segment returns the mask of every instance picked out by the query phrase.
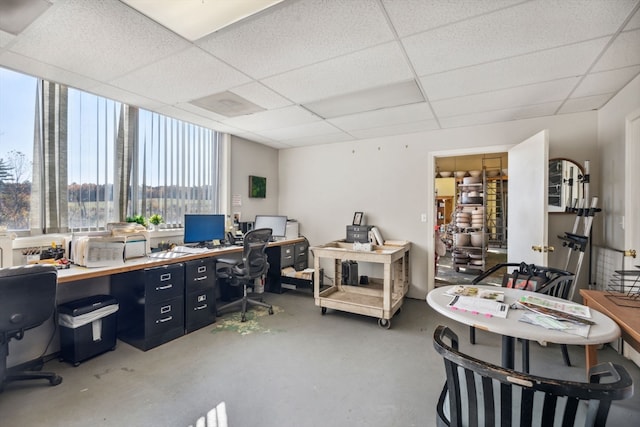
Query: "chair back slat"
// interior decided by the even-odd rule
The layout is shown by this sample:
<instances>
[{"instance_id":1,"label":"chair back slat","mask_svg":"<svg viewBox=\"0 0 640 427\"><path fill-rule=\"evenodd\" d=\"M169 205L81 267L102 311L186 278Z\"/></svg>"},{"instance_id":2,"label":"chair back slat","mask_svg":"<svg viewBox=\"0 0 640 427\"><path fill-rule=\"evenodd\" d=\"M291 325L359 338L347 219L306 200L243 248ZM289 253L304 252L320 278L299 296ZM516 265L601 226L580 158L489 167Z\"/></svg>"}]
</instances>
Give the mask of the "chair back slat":
<instances>
[{"instance_id":1,"label":"chair back slat","mask_svg":"<svg viewBox=\"0 0 640 427\"><path fill-rule=\"evenodd\" d=\"M437 410L437 425L464 426L508 426L555 425L561 420L563 426L574 426L577 420L584 421L584 426L605 426L612 401L625 399L633 396L633 380L622 366L609 363L600 364L590 370L590 379L588 383L540 377L508 369L474 358L458 351L458 337L446 326L437 326L434 335L434 348L443 356L447 379L439 400ZM482 387L477 386L478 377L482 379ZM451 345L444 343L443 338L451 340ZM601 378L610 377L607 381L600 383ZM499 422L495 413L499 412Z\"/></svg>"}]
</instances>

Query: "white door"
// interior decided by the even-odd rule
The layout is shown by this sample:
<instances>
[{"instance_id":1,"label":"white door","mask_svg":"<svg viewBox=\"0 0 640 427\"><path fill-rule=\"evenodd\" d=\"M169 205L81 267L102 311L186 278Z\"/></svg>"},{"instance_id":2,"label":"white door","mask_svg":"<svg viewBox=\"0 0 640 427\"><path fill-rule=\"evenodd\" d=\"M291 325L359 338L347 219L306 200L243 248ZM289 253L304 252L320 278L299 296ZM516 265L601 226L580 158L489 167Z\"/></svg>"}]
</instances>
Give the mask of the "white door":
<instances>
[{"instance_id":1,"label":"white door","mask_svg":"<svg viewBox=\"0 0 640 427\"><path fill-rule=\"evenodd\" d=\"M624 224L625 234L625 250L636 250L638 253L635 258L629 257L625 257L625 269L632 270L636 269L635 265L639 265L638 256L640 256L640 224L638 224L638 212L640 212L640 197L637 188L640 177L640 172L637 166L640 162L640 110L638 110L628 116L626 120L625 141L625 216Z\"/></svg>"},{"instance_id":2,"label":"white door","mask_svg":"<svg viewBox=\"0 0 640 427\"><path fill-rule=\"evenodd\" d=\"M548 130L544 130L508 150L508 197L507 222L508 226L507 251L507 262L512 263L526 262L526 263L547 266L548 228L547 216L548 188ZM541 248L536 252L533 247Z\"/></svg>"}]
</instances>

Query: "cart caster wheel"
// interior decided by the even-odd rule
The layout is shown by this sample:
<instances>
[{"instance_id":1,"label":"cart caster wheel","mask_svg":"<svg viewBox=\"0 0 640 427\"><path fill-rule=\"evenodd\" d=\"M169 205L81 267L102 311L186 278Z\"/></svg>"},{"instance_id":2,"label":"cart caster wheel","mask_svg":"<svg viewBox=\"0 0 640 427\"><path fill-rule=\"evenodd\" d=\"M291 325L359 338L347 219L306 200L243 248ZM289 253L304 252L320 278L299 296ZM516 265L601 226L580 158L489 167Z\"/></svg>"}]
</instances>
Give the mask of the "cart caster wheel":
<instances>
[{"instance_id":1,"label":"cart caster wheel","mask_svg":"<svg viewBox=\"0 0 640 427\"><path fill-rule=\"evenodd\" d=\"M460 270L460 268L459 267L455 267L455 272L459 272Z\"/></svg>"},{"instance_id":2,"label":"cart caster wheel","mask_svg":"<svg viewBox=\"0 0 640 427\"><path fill-rule=\"evenodd\" d=\"M390 328L391 324L390 320L380 318L378 321L379 326L383 328L388 329Z\"/></svg>"},{"instance_id":3,"label":"cart caster wheel","mask_svg":"<svg viewBox=\"0 0 640 427\"><path fill-rule=\"evenodd\" d=\"M271 308L273 307L269 307L268 312L269 315L273 315L274 313L273 309Z\"/></svg>"},{"instance_id":4,"label":"cart caster wheel","mask_svg":"<svg viewBox=\"0 0 640 427\"><path fill-rule=\"evenodd\" d=\"M51 386L55 386L61 384L63 379L61 376L56 375L56 376L50 379L49 381Z\"/></svg>"},{"instance_id":5,"label":"cart caster wheel","mask_svg":"<svg viewBox=\"0 0 640 427\"><path fill-rule=\"evenodd\" d=\"M326 314L327 310L327 308L326 307L322 307L321 310L321 314L324 315Z\"/></svg>"}]
</instances>

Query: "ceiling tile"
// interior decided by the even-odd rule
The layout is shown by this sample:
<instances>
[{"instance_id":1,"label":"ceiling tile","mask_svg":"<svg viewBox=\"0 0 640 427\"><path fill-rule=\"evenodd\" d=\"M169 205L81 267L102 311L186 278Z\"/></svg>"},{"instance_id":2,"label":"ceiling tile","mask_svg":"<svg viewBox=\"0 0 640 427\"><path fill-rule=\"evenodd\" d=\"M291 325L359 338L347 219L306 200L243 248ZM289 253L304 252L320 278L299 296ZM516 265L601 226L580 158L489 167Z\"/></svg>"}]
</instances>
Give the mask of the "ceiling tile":
<instances>
[{"instance_id":1,"label":"ceiling tile","mask_svg":"<svg viewBox=\"0 0 640 427\"><path fill-rule=\"evenodd\" d=\"M245 25L232 26L202 39L197 42L201 47L235 67L256 78L260 78L273 75L393 40L393 35L386 20L376 1L372 0L338 1L301 0L287 3L245 21Z\"/></svg>"},{"instance_id":2,"label":"ceiling tile","mask_svg":"<svg viewBox=\"0 0 640 427\"><path fill-rule=\"evenodd\" d=\"M212 111L207 110L188 102L186 103L178 103L174 105L174 107L195 114L212 120L219 121L225 120L228 118Z\"/></svg>"},{"instance_id":3,"label":"ceiling tile","mask_svg":"<svg viewBox=\"0 0 640 427\"><path fill-rule=\"evenodd\" d=\"M549 116L553 115L560 105L560 102L555 102L537 105L521 107L466 115L455 116L444 118L440 120L441 125L445 128L461 127L466 126L473 126L498 122L503 122L541 116Z\"/></svg>"},{"instance_id":4,"label":"ceiling tile","mask_svg":"<svg viewBox=\"0 0 640 427\"><path fill-rule=\"evenodd\" d=\"M290 106L279 109L266 111L244 116L235 117L227 119L223 123L248 131L257 132L273 129L295 126L300 124L309 123L322 120L317 116L300 107L294 106Z\"/></svg>"},{"instance_id":5,"label":"ceiling tile","mask_svg":"<svg viewBox=\"0 0 640 427\"><path fill-rule=\"evenodd\" d=\"M403 39L409 57L413 63L419 76L486 62L565 45L612 34L618 30L621 22L633 8L636 0L624 0L613 2L587 0L559 2L555 0L542 0L533 2L528 2L509 8Z\"/></svg>"},{"instance_id":6,"label":"ceiling tile","mask_svg":"<svg viewBox=\"0 0 640 427\"><path fill-rule=\"evenodd\" d=\"M638 9L625 28L625 30L640 29L640 9Z\"/></svg>"},{"instance_id":7,"label":"ceiling tile","mask_svg":"<svg viewBox=\"0 0 640 427\"><path fill-rule=\"evenodd\" d=\"M0 63L4 66L16 70L25 70L24 73L33 76L41 78L91 92L96 86L101 85L99 81L91 79L82 75L53 66L31 58L5 51L0 53Z\"/></svg>"},{"instance_id":8,"label":"ceiling tile","mask_svg":"<svg viewBox=\"0 0 640 427\"><path fill-rule=\"evenodd\" d=\"M640 29L621 33L594 66L593 71L601 71L624 67L626 66L640 64Z\"/></svg>"},{"instance_id":9,"label":"ceiling tile","mask_svg":"<svg viewBox=\"0 0 640 427\"><path fill-rule=\"evenodd\" d=\"M423 121L434 118L432 112L428 104L423 102L414 104L390 108L388 108L329 119L328 121L339 128L349 132L373 127L388 126Z\"/></svg>"},{"instance_id":10,"label":"ceiling tile","mask_svg":"<svg viewBox=\"0 0 640 427\"><path fill-rule=\"evenodd\" d=\"M116 0L102 1L73 1L56 3L39 19L22 34L10 48L12 52L34 58L46 63L100 80L108 80L186 48L188 42L156 23L147 19L136 11Z\"/></svg>"},{"instance_id":11,"label":"ceiling tile","mask_svg":"<svg viewBox=\"0 0 640 427\"><path fill-rule=\"evenodd\" d=\"M558 113L572 113L581 112L599 109L607 103L616 93L610 93L608 94L604 94L570 99L566 101L560 109Z\"/></svg>"},{"instance_id":12,"label":"ceiling tile","mask_svg":"<svg viewBox=\"0 0 640 427\"><path fill-rule=\"evenodd\" d=\"M579 44L543 51L508 59L497 61L424 77L421 80L427 96L431 101L536 83L584 74L607 42L608 38L602 38Z\"/></svg>"},{"instance_id":13,"label":"ceiling tile","mask_svg":"<svg viewBox=\"0 0 640 427\"><path fill-rule=\"evenodd\" d=\"M518 87L453 98L432 102L433 109L439 118L486 111L499 110L523 106L563 100L571 93L578 81L578 76L564 79Z\"/></svg>"},{"instance_id":14,"label":"ceiling tile","mask_svg":"<svg viewBox=\"0 0 640 427\"><path fill-rule=\"evenodd\" d=\"M0 48L4 47L10 43L15 37L15 36L6 32L0 30Z\"/></svg>"},{"instance_id":15,"label":"ceiling tile","mask_svg":"<svg viewBox=\"0 0 640 427\"><path fill-rule=\"evenodd\" d=\"M158 108L163 107L165 104L157 100L153 100L142 96L135 92L131 92L106 84L102 84L92 88L91 92L103 97L114 100L134 106L152 111L154 111Z\"/></svg>"},{"instance_id":16,"label":"ceiling tile","mask_svg":"<svg viewBox=\"0 0 640 427\"><path fill-rule=\"evenodd\" d=\"M636 76L640 73L640 64L639 66L629 67L615 70L589 74L583 80L572 95L572 97L581 97L616 92L620 90Z\"/></svg>"},{"instance_id":17,"label":"ceiling tile","mask_svg":"<svg viewBox=\"0 0 640 427\"><path fill-rule=\"evenodd\" d=\"M302 105L307 109L324 118L331 118L368 111L372 111L387 108L424 102L425 100L423 95L415 80L412 80L404 82L367 89L361 91L349 93L309 103Z\"/></svg>"},{"instance_id":18,"label":"ceiling tile","mask_svg":"<svg viewBox=\"0 0 640 427\"><path fill-rule=\"evenodd\" d=\"M350 134L360 139L369 138L374 138L388 136L399 135L427 131L439 129L438 123L434 119L430 120L426 120L407 123L402 123L391 125L364 129L351 131Z\"/></svg>"},{"instance_id":19,"label":"ceiling tile","mask_svg":"<svg viewBox=\"0 0 640 427\"><path fill-rule=\"evenodd\" d=\"M113 85L130 90L135 90L148 96L154 95L168 103L183 102L225 90L228 86L234 86L248 82L249 78L196 47L192 47L175 55L138 69L112 81ZM180 75L180 79L171 78ZM169 80L172 84L166 84Z\"/></svg>"},{"instance_id":20,"label":"ceiling tile","mask_svg":"<svg viewBox=\"0 0 640 427\"><path fill-rule=\"evenodd\" d=\"M425 2L420 0L382 0L384 6L400 37L402 37L453 23L498 10L522 2L522 0L476 0L460 2L446 1L431 2L425 8Z\"/></svg>"},{"instance_id":21,"label":"ceiling tile","mask_svg":"<svg viewBox=\"0 0 640 427\"><path fill-rule=\"evenodd\" d=\"M414 77L410 70L398 45L394 42L378 46L302 68L263 80L264 84L286 97L298 103L305 103L375 87L406 81Z\"/></svg>"},{"instance_id":22,"label":"ceiling tile","mask_svg":"<svg viewBox=\"0 0 640 427\"><path fill-rule=\"evenodd\" d=\"M318 136L338 133L338 129L325 121L316 121L318 122L306 123L301 125L289 127L268 130L262 132L262 135L274 140L283 141L306 137L307 136Z\"/></svg>"},{"instance_id":23,"label":"ceiling tile","mask_svg":"<svg viewBox=\"0 0 640 427\"><path fill-rule=\"evenodd\" d=\"M350 141L356 140L353 136L342 132L338 133L328 134L303 137L286 140L281 141L282 144L287 146L291 148L309 146L314 145L327 144L331 144Z\"/></svg>"},{"instance_id":24,"label":"ceiling tile","mask_svg":"<svg viewBox=\"0 0 640 427\"><path fill-rule=\"evenodd\" d=\"M267 109L276 109L294 104L292 102L258 82L251 82L234 88L230 90L232 92L254 103L255 104Z\"/></svg>"}]
</instances>

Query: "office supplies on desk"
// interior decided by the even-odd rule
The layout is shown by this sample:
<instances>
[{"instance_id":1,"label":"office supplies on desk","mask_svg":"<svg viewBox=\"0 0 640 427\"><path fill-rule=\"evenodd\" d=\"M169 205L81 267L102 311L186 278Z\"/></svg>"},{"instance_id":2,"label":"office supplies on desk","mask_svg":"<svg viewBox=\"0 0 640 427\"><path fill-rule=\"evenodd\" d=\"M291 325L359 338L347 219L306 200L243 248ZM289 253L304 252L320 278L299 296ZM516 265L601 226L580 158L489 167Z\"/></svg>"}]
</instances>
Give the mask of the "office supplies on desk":
<instances>
[{"instance_id":1,"label":"office supplies on desk","mask_svg":"<svg viewBox=\"0 0 640 427\"><path fill-rule=\"evenodd\" d=\"M179 245L181 246L175 246L172 250L173 253L186 254L196 254L208 252L210 249L203 247L185 246Z\"/></svg>"}]
</instances>

